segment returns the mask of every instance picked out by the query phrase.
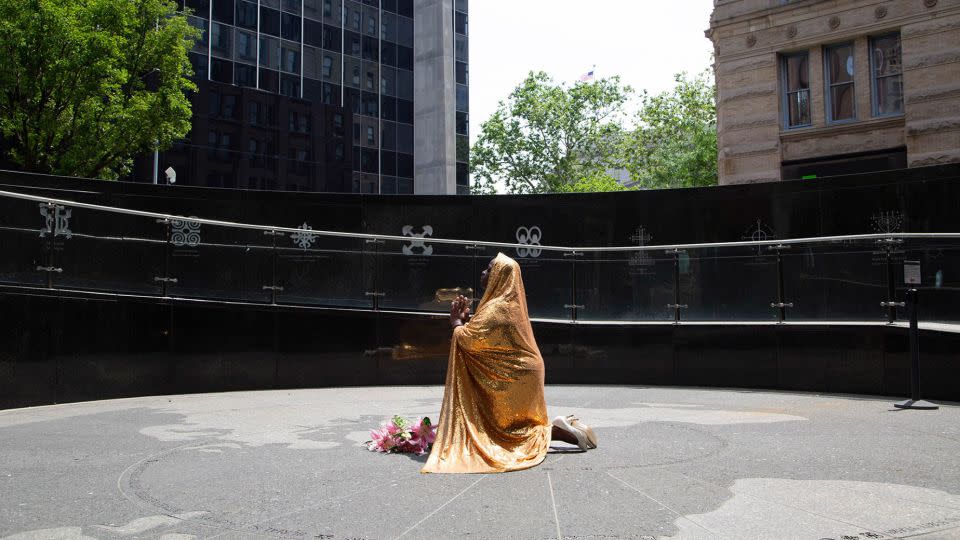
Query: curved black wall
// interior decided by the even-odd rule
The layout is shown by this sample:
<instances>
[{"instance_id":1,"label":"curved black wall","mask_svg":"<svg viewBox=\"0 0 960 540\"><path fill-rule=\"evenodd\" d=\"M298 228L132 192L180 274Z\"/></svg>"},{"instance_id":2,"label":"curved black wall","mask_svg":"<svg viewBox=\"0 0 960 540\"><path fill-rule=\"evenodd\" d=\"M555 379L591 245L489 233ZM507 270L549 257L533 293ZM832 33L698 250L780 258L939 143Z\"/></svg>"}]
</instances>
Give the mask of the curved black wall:
<instances>
[{"instance_id":1,"label":"curved black wall","mask_svg":"<svg viewBox=\"0 0 960 540\"><path fill-rule=\"evenodd\" d=\"M449 337L447 321L434 315L230 303L46 290L0 286L0 408L122 396L243 389L349 385L442 383ZM503 197L372 196L209 189L93 181L0 172L0 188L33 192L85 202L250 223L296 226L307 220L314 228L397 235L405 224L430 225L437 237L513 242L517 227L537 225L543 232L542 243L575 246L627 245L636 228L643 226L655 244L732 241L747 236L758 221L777 238L877 232L873 218L880 212L898 211L903 218L902 231L960 231L960 166L953 165L860 176L728 187L605 194ZM590 383L696 385L906 395L909 387L906 329L897 326L808 324L760 325L696 324L578 324L540 322L534 325L552 383ZM923 331L921 341L924 398L960 400L960 333ZM38 219L33 205L27 219Z\"/></svg>"}]
</instances>

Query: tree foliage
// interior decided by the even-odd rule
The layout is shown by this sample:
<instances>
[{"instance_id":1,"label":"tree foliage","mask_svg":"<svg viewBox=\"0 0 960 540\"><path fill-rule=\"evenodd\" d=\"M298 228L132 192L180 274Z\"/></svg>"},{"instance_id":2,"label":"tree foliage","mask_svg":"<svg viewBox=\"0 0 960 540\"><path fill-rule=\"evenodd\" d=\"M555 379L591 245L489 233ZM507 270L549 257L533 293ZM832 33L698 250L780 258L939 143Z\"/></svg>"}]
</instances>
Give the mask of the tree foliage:
<instances>
[{"instance_id":1,"label":"tree foliage","mask_svg":"<svg viewBox=\"0 0 960 540\"><path fill-rule=\"evenodd\" d=\"M610 174L617 170L629 172L631 186L642 188L682 187L713 185L717 183L717 159L715 89L707 71L692 78L683 73L675 76L676 88L656 95L641 93L638 98L638 111L629 124L624 113L635 97L629 87L621 85L618 77L567 86L555 84L545 73L531 73L481 126L481 132L471 151L471 168L475 193L494 193L498 187L504 187L508 193L611 191L626 189Z\"/></svg>"},{"instance_id":2,"label":"tree foliage","mask_svg":"<svg viewBox=\"0 0 960 540\"><path fill-rule=\"evenodd\" d=\"M708 186L717 184L717 147L715 89L708 72L690 78L684 72L675 76L676 85L673 90L654 95L643 94L635 128L624 136L623 160L632 180L640 187L651 188Z\"/></svg>"},{"instance_id":3,"label":"tree foliage","mask_svg":"<svg viewBox=\"0 0 960 540\"><path fill-rule=\"evenodd\" d=\"M478 193L492 193L498 181L504 184L509 193L540 193L562 191L577 180L590 177L615 165L610 159L615 156L624 106L631 91L629 87L622 86L617 77L592 83L577 83L570 87L554 83L545 72L531 72L528 76L481 126L481 133L472 149L471 162L474 191Z\"/></svg>"},{"instance_id":4,"label":"tree foliage","mask_svg":"<svg viewBox=\"0 0 960 540\"><path fill-rule=\"evenodd\" d=\"M623 191L628 189L615 178L605 171L595 171L593 172L574 181L574 182L561 185L556 192L567 193L608 192L619 191Z\"/></svg>"},{"instance_id":5,"label":"tree foliage","mask_svg":"<svg viewBox=\"0 0 960 540\"><path fill-rule=\"evenodd\" d=\"M171 0L0 0L0 49L5 60L0 64L0 132L10 160L29 171L114 179L128 171L134 156L157 146L162 149L190 131L191 108L185 92L194 89L187 52L199 35Z\"/></svg>"}]
</instances>

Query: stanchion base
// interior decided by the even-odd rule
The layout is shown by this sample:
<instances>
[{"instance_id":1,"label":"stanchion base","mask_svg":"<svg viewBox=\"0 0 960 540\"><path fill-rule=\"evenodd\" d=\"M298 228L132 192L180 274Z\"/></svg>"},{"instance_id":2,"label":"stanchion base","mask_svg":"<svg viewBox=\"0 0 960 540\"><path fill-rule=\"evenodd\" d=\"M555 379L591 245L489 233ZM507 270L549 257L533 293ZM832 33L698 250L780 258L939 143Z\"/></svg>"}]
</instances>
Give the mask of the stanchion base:
<instances>
[{"instance_id":1,"label":"stanchion base","mask_svg":"<svg viewBox=\"0 0 960 540\"><path fill-rule=\"evenodd\" d=\"M894 404L894 407L902 409L934 410L939 408L939 406L924 400L916 400L908 399Z\"/></svg>"}]
</instances>

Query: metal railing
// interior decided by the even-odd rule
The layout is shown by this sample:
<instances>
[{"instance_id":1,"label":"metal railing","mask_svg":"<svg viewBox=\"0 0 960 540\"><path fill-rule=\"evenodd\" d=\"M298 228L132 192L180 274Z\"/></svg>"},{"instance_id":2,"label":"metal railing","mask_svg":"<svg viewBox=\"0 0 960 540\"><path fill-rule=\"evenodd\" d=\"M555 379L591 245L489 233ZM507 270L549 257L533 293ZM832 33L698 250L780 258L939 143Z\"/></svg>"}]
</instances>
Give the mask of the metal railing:
<instances>
[{"instance_id":1,"label":"metal railing","mask_svg":"<svg viewBox=\"0 0 960 540\"><path fill-rule=\"evenodd\" d=\"M859 320L896 321L903 289L898 268L904 259L932 261L937 268L929 285L935 296L928 320L951 322L960 320L956 306L960 289L953 273L960 274L960 233L881 233L704 243L615 246L568 246L360 233L252 224L108 206L18 192L0 190L0 198L9 210L0 217L0 238L6 244L0 270L0 284L9 287L41 288L218 301L431 313L442 313L446 300L443 291L474 292L490 247L516 253L524 271L531 313L535 318L572 321L673 322L692 320L758 321L817 320ZM109 215L96 226L77 225L78 210ZM203 227L222 229L219 239L201 241ZM788 311L802 305L808 315L790 316ZM110 218L132 217L135 222L114 223Z\"/></svg>"}]
</instances>

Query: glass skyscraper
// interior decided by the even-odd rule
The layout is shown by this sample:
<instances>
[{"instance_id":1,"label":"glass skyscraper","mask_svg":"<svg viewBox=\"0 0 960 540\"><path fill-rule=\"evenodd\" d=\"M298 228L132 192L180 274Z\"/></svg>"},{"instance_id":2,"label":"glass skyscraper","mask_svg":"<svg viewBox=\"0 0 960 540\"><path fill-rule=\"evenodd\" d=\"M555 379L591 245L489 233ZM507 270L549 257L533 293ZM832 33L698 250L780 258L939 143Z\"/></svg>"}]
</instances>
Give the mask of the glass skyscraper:
<instances>
[{"instance_id":1,"label":"glass skyscraper","mask_svg":"<svg viewBox=\"0 0 960 540\"><path fill-rule=\"evenodd\" d=\"M418 189L418 193L468 192L468 166L467 0L180 0L181 7L189 11L189 21L204 34L189 53L199 90L193 97L193 128L187 139L160 154L157 169L175 168L178 183L216 187L399 194L415 193L416 162L449 161L452 181ZM455 152L430 143L416 145L414 131L418 107L433 110L450 108L448 126L455 126ZM452 36L452 41L440 51L451 67L440 71L431 70L432 80L421 81L422 95L415 95L417 41L434 50L435 36ZM138 160L137 181L152 177L153 155ZM451 88L456 97L444 101L442 88Z\"/></svg>"}]
</instances>

